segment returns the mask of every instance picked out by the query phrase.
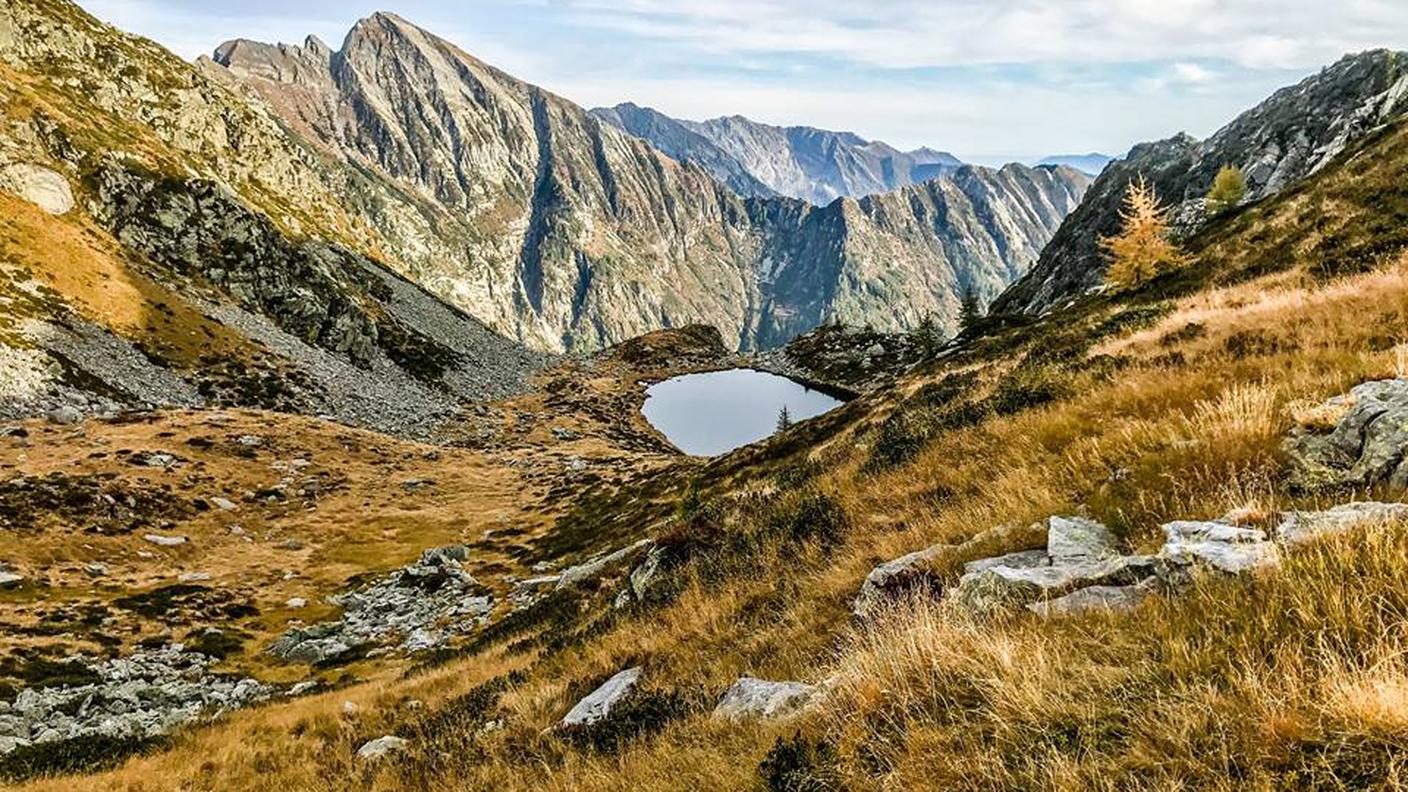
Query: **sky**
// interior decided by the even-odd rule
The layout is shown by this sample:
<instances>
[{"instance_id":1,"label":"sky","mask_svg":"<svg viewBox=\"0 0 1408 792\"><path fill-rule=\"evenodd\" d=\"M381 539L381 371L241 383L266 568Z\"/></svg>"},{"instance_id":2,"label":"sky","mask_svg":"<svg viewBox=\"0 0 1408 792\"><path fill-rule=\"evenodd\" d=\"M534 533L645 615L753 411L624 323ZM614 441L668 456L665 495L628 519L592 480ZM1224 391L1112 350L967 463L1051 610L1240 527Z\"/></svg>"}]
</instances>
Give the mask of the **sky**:
<instances>
[{"instance_id":1,"label":"sky","mask_svg":"<svg viewBox=\"0 0 1408 792\"><path fill-rule=\"evenodd\" d=\"M150 37L188 59L210 52L226 38L299 43L313 33L336 48L358 18L389 10L455 43L477 58L588 107L631 101L689 120L737 114L768 123L848 130L904 148L932 146L984 164L1094 151L1121 155L1135 143L1186 131L1202 138L1282 85L1292 84L1349 52L1378 47L1408 49L1408 3L1403 0L869 0L841 3L822 0L319 0L243 0L234 3L187 0L78 0L89 12L126 30Z\"/></svg>"}]
</instances>

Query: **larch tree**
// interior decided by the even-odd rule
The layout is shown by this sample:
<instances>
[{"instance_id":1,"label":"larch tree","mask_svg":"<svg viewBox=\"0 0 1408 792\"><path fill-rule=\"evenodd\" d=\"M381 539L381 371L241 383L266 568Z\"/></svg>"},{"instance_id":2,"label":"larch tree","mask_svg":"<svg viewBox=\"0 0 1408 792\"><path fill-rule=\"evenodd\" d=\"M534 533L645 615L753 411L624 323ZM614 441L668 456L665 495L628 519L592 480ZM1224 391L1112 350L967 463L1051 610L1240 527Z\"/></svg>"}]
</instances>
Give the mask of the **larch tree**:
<instances>
[{"instance_id":1,"label":"larch tree","mask_svg":"<svg viewBox=\"0 0 1408 792\"><path fill-rule=\"evenodd\" d=\"M1189 259L1171 240L1167 211L1162 205L1153 186L1141 176L1127 187L1124 206L1121 212L1122 233L1101 239L1101 246L1111 260L1105 281L1112 286L1122 289L1137 288L1168 272L1180 269L1189 263Z\"/></svg>"}]
</instances>

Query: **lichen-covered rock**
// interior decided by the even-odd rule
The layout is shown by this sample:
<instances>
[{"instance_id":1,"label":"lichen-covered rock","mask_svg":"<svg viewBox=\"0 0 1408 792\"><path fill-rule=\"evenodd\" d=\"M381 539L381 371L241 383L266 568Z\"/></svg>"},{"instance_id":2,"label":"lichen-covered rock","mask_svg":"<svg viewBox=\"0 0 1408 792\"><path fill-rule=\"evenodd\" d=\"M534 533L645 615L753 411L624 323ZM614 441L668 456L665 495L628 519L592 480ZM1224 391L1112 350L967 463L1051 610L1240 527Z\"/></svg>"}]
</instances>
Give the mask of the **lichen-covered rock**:
<instances>
[{"instance_id":1,"label":"lichen-covered rock","mask_svg":"<svg viewBox=\"0 0 1408 792\"><path fill-rule=\"evenodd\" d=\"M776 682L747 677L743 677L736 681L726 692L713 712L713 717L731 720L760 720L780 718L794 714L804 708L816 694L817 690L815 686L797 682Z\"/></svg>"},{"instance_id":2,"label":"lichen-covered rock","mask_svg":"<svg viewBox=\"0 0 1408 792\"><path fill-rule=\"evenodd\" d=\"M664 600L678 583L671 574L673 568L667 548L657 545L650 548L645 557L628 575L624 586L617 598L615 606L621 608L633 604L654 602Z\"/></svg>"},{"instance_id":3,"label":"lichen-covered rock","mask_svg":"<svg viewBox=\"0 0 1408 792\"><path fill-rule=\"evenodd\" d=\"M931 561L942 553L953 548L949 545L940 544L929 548L911 553L883 564L871 571L863 583L859 594L853 604L853 613L858 618L868 618L885 602L910 591L918 591L938 596L942 590L942 582L930 567Z\"/></svg>"},{"instance_id":4,"label":"lichen-covered rock","mask_svg":"<svg viewBox=\"0 0 1408 792\"><path fill-rule=\"evenodd\" d=\"M1113 534L1102 524L1085 518L1052 516L1049 520L1047 553L1053 565L1060 565L1092 561L1117 555Z\"/></svg>"},{"instance_id":5,"label":"lichen-covered rock","mask_svg":"<svg viewBox=\"0 0 1408 792\"><path fill-rule=\"evenodd\" d=\"M1118 556L1098 560L1022 569L998 566L963 576L952 594L951 601L971 612L984 613L1026 605L1041 600L1058 598L1077 589L1092 586L1122 586L1133 585L1152 577L1155 571L1154 559L1144 556Z\"/></svg>"},{"instance_id":6,"label":"lichen-covered rock","mask_svg":"<svg viewBox=\"0 0 1408 792\"><path fill-rule=\"evenodd\" d=\"M579 701L560 721L559 728L574 728L590 726L608 717L616 705L632 694L641 676L643 669L638 666L620 672L612 677L591 693Z\"/></svg>"},{"instance_id":7,"label":"lichen-covered rock","mask_svg":"<svg viewBox=\"0 0 1408 792\"><path fill-rule=\"evenodd\" d=\"M1325 431L1310 427L1299 427L1283 444L1292 463L1292 485L1310 492L1332 489L1369 487L1385 483L1396 488L1408 487L1408 404L1408 379L1393 379L1360 384L1347 395L1333 399L1321 408L1321 412L1340 416L1332 429Z\"/></svg>"}]
</instances>

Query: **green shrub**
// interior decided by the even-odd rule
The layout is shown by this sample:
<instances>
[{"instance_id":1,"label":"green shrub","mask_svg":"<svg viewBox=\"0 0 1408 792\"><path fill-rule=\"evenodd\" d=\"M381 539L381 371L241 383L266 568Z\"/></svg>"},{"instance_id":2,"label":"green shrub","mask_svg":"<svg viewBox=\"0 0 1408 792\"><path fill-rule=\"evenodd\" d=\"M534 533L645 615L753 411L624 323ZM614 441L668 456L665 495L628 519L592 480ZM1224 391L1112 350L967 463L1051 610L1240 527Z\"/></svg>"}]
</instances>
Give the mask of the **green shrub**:
<instances>
[{"instance_id":1,"label":"green shrub","mask_svg":"<svg viewBox=\"0 0 1408 792\"><path fill-rule=\"evenodd\" d=\"M822 739L812 739L799 733L790 738L779 738L758 767L758 774L766 790L770 792L831 792L842 789L842 785L837 767L838 761L836 751L832 744Z\"/></svg>"},{"instance_id":2,"label":"green shrub","mask_svg":"<svg viewBox=\"0 0 1408 792\"><path fill-rule=\"evenodd\" d=\"M0 778L10 782L17 782L44 776L81 772L91 773L117 766L130 757L159 747L164 741L147 739L119 738L101 735L91 735L80 738L47 743L22 746L0 758Z\"/></svg>"}]
</instances>

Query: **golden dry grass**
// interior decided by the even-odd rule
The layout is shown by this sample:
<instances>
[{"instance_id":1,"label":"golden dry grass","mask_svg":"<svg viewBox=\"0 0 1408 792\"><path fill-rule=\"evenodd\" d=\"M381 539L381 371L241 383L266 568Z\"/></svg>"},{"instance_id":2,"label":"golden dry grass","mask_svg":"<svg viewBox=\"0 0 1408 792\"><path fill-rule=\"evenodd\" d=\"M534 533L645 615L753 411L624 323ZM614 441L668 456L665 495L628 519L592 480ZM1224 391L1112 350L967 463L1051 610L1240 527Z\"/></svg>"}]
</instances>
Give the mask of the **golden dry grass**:
<instances>
[{"instance_id":1,"label":"golden dry grass","mask_svg":"<svg viewBox=\"0 0 1408 792\"><path fill-rule=\"evenodd\" d=\"M609 789L750 788L759 780L755 768L776 741L798 729L836 747L836 771L851 788L1072 789L1286 788L1368 778L1381 787L1397 784L1400 759L1388 737L1402 726L1395 708L1403 692L1402 625L1408 606L1399 590L1408 569L1408 536L1400 526L1306 551L1279 574L1245 583L1209 581L1180 601L1151 603L1137 613L1045 624L1023 616L979 624L924 599L903 604L871 630L850 627L849 602L873 564L937 542L959 543L1000 524L1014 527L982 545L948 554L938 566L953 569L970 555L1016 550L1037 540L1022 527L1049 514L1085 510L1115 526L1136 547L1149 547L1163 519L1216 516L1236 507L1261 514L1296 504L1277 486L1279 442L1295 402L1316 403L1362 380L1393 374L1397 353L1356 317L1374 314L1391 326L1408 326L1408 281L1398 266L1348 282L1286 286L1267 300L1195 298L1151 330L1107 346L1132 362L1112 377L1090 372L1061 401L937 436L913 462L887 473L864 472L865 443L833 441L829 468L815 485L843 504L854 530L834 555L766 553L752 558L753 572L721 583L694 578L675 600L538 659L512 654L460 660L435 673L433 695L418 681L379 680L312 700L270 706L182 736L177 748L88 779L99 789L231 788L336 789ZM688 713L615 753L585 752L543 732L594 683L630 664L645 664L652 690L697 691L705 703L739 675L838 681L831 704L794 725L725 725ZM357 741L414 724L394 700L423 697L431 711L508 667L529 669L496 705L503 729L480 734L469 721L455 734L456 756L436 756L447 737L425 738L424 752L372 769L352 760ZM352 728L336 710L343 697L369 703ZM1162 339L1194 316L1206 332L1171 343ZM1269 304L1298 306L1294 324ZM1232 338L1273 338L1248 350ZM1258 286L1237 287L1250 299Z\"/></svg>"}]
</instances>

